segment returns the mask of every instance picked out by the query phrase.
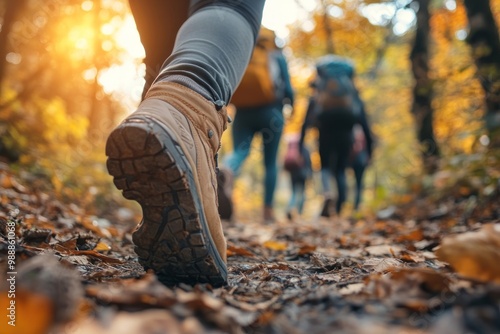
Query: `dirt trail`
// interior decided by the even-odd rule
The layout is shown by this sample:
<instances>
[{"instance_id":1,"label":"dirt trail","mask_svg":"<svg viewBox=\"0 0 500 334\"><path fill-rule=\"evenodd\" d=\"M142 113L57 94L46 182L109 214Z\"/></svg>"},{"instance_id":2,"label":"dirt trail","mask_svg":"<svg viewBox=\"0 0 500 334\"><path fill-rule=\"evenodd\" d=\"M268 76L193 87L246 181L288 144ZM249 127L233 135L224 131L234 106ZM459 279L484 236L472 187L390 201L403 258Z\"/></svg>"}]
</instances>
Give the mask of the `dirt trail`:
<instances>
[{"instance_id":1,"label":"dirt trail","mask_svg":"<svg viewBox=\"0 0 500 334\"><path fill-rule=\"evenodd\" d=\"M224 222L228 241L229 285L215 290L208 286L183 286L168 288L159 283L153 274L144 272L135 260L131 238L132 224L89 216L76 205L64 205L48 194L28 188L4 168L1 173L0 209L0 250L3 276L7 271L9 223L16 222L16 266L21 268L17 278L17 292L30 300L43 297L36 311L40 323L47 322L55 333L222 333L478 333L500 332L500 298L499 273L495 271L499 260L500 230L488 223L498 223L498 198L471 205L469 199L452 199L435 204L427 200L416 200L390 212L384 219L315 219L311 221L282 221L270 226L250 221ZM467 237L456 239L449 237L445 255L436 252L436 247L442 245L444 237L457 234ZM45 260L38 255L51 253L59 259L50 269ZM18 324L31 316L30 310L18 308ZM77 305L72 321L68 322L68 303ZM63 282L81 277L81 287L68 286ZM476 254L464 257L462 251L467 246L477 250ZM459 273L441 259L444 255L453 262ZM65 277L57 274L62 266L72 273ZM30 268L22 269L25 264L36 261ZM1 301L7 302L4 290ZM29 326L24 329L29 334Z\"/></svg>"}]
</instances>

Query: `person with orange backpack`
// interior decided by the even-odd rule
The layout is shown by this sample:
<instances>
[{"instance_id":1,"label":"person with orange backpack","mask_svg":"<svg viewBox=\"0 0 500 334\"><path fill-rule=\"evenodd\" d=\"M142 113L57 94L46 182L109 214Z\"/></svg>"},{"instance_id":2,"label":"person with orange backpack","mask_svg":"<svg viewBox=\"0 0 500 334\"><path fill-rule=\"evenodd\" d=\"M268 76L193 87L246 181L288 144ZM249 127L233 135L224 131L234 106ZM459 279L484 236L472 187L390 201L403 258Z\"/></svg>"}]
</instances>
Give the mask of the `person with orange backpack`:
<instances>
[{"instance_id":1,"label":"person with orange backpack","mask_svg":"<svg viewBox=\"0 0 500 334\"><path fill-rule=\"evenodd\" d=\"M262 135L265 174L264 187L264 200L263 217L265 222L271 222L275 220L273 207L274 195L278 175L277 155L284 124L284 116L282 111L285 104L293 106L294 96L287 64L285 57L275 43L276 36L274 32L265 28L261 28L253 54L244 76L231 101L236 106L236 112L232 127L233 152L224 162L225 168L221 168L219 180L223 184L219 184L219 189L226 189L230 191L219 191L219 211L223 219L231 219L233 208L230 190L225 181L231 178L230 174L238 175L242 165L249 154L252 140L258 132Z\"/></svg>"}]
</instances>

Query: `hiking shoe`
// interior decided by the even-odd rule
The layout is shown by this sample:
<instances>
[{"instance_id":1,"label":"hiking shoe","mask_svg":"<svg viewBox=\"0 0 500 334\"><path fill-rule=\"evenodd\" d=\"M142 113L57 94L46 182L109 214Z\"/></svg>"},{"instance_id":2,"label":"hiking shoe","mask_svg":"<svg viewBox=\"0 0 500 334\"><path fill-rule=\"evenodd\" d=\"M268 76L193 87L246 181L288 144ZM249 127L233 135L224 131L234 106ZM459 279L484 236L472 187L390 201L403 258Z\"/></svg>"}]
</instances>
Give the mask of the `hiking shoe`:
<instances>
[{"instance_id":1,"label":"hiking shoe","mask_svg":"<svg viewBox=\"0 0 500 334\"><path fill-rule=\"evenodd\" d=\"M153 269L160 281L167 285L205 283L220 286L227 282L226 244L217 208L216 154L220 145L220 138L227 125L227 112L223 104L214 104L190 89L175 83L159 82L152 87L136 112L127 117L110 135L106 143L107 169L114 178L114 184L122 191L125 198L137 201L142 208L143 218L132 236L139 262L147 269Z\"/></svg>"},{"instance_id":2,"label":"hiking shoe","mask_svg":"<svg viewBox=\"0 0 500 334\"><path fill-rule=\"evenodd\" d=\"M331 216L331 209L333 202L334 201L330 198L326 198L324 201L322 210L320 214L321 217L327 217L327 218Z\"/></svg>"},{"instance_id":3,"label":"hiking shoe","mask_svg":"<svg viewBox=\"0 0 500 334\"><path fill-rule=\"evenodd\" d=\"M275 223L275 218L274 211L273 207L269 206L265 205L267 206L264 206L263 215L264 223L266 224L270 224Z\"/></svg>"},{"instance_id":4,"label":"hiking shoe","mask_svg":"<svg viewBox=\"0 0 500 334\"><path fill-rule=\"evenodd\" d=\"M233 190L233 176L232 171L224 167L220 167L218 173L217 177L218 191L218 207L220 218L226 220L231 220L233 213L232 188Z\"/></svg>"}]
</instances>

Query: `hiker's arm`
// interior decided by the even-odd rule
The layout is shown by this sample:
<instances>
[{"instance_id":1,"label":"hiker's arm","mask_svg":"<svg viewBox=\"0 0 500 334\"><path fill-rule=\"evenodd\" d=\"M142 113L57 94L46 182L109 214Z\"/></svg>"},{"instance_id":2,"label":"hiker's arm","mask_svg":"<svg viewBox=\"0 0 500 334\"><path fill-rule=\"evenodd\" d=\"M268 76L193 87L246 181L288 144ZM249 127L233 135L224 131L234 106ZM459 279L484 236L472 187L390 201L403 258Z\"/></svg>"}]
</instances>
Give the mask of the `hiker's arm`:
<instances>
[{"instance_id":1,"label":"hiker's arm","mask_svg":"<svg viewBox=\"0 0 500 334\"><path fill-rule=\"evenodd\" d=\"M314 110L315 105L314 100L315 99L311 98L310 97L308 107L306 113L302 126L301 131L299 143L299 147L302 148L304 143L305 135L308 127L309 127L313 124Z\"/></svg>"},{"instance_id":2,"label":"hiker's arm","mask_svg":"<svg viewBox=\"0 0 500 334\"><path fill-rule=\"evenodd\" d=\"M368 153L369 157L371 157L372 153L373 139L369 125L368 119L366 114L365 105L361 98L360 97L358 92L356 91L358 102L359 100L360 108L360 124L363 130L363 132L365 136L366 146Z\"/></svg>"},{"instance_id":3,"label":"hiker's arm","mask_svg":"<svg viewBox=\"0 0 500 334\"><path fill-rule=\"evenodd\" d=\"M280 69L280 73L285 84L284 90L285 88L284 97L284 98L289 100L289 104L293 107L294 103L294 93L293 88L291 84L291 80L288 68L287 62L285 58L281 52L280 51L278 58L277 58Z\"/></svg>"}]
</instances>

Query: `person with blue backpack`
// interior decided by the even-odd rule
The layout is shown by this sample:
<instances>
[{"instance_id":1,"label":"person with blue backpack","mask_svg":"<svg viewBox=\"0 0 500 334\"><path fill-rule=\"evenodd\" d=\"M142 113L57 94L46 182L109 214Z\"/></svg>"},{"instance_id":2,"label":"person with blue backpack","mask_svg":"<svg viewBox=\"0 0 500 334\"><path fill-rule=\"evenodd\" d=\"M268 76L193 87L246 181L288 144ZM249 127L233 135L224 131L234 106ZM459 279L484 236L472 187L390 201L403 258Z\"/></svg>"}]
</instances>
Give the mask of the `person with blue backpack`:
<instances>
[{"instance_id":1,"label":"person with blue backpack","mask_svg":"<svg viewBox=\"0 0 500 334\"><path fill-rule=\"evenodd\" d=\"M365 137L367 155L371 158L372 148L372 140L364 105L354 84L354 66L350 60L336 55L328 55L319 59L316 64L316 76L311 85L313 93L310 99L304 122L302 127L300 144L303 145L306 130L310 127L316 127L318 131L318 146L321 164L321 176L324 195L325 199L321 215L328 217L332 214L329 209L333 199L330 187L330 177L334 177L337 187L337 199L335 205L335 211L339 215L347 196L347 186L346 169L349 165L349 160L354 142L353 131L354 124L360 124Z\"/></svg>"},{"instance_id":2,"label":"person with blue backpack","mask_svg":"<svg viewBox=\"0 0 500 334\"><path fill-rule=\"evenodd\" d=\"M253 56L241 83L231 101L236 106L236 112L232 127L233 151L223 162L223 166L220 170L219 212L223 219L231 219L234 210L231 195L231 187L225 184L233 177L230 175L238 176L242 166L249 154L252 140L257 133L261 133L263 146L263 161L265 170L264 183L264 201L263 216L264 222L271 222L275 221L274 208L274 196L277 180L278 171L277 156L284 125L283 106L287 104L293 106L294 96L286 59L275 43L276 36L272 30L261 28Z\"/></svg>"}]
</instances>

